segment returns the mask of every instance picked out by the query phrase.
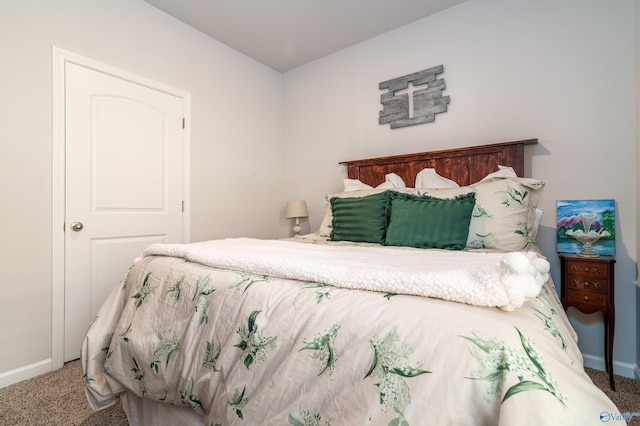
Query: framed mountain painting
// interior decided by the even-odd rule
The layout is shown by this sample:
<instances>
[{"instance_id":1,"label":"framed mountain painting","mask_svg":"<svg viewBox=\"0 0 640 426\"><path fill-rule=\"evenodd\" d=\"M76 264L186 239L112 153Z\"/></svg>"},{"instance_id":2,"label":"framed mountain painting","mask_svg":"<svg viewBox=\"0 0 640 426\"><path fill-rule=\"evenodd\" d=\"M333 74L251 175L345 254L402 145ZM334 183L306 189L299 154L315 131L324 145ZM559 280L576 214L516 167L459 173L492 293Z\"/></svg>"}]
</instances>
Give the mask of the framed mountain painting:
<instances>
[{"instance_id":1,"label":"framed mountain painting","mask_svg":"<svg viewBox=\"0 0 640 426\"><path fill-rule=\"evenodd\" d=\"M584 257L615 256L615 200L611 199L602 200L557 200L557 251L561 253L573 253Z\"/></svg>"}]
</instances>

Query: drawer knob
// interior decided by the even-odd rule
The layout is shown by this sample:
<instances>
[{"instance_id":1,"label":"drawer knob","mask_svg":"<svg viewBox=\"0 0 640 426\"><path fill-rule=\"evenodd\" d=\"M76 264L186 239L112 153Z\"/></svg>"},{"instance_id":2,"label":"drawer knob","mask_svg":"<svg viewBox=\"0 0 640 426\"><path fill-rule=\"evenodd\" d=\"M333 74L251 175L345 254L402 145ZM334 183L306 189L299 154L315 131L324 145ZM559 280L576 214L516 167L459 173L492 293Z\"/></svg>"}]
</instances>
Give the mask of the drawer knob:
<instances>
[{"instance_id":1,"label":"drawer knob","mask_svg":"<svg viewBox=\"0 0 640 426\"><path fill-rule=\"evenodd\" d=\"M589 301L590 300L588 296L584 296L584 300L587 301Z\"/></svg>"}]
</instances>

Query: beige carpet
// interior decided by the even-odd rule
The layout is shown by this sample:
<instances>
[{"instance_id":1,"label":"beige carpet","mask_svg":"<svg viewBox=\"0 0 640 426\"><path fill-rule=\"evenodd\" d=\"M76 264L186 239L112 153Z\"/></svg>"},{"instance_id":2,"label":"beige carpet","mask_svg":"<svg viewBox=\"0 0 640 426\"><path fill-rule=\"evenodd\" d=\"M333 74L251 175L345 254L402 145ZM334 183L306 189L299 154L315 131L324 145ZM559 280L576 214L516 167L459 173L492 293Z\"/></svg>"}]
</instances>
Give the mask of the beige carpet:
<instances>
[{"instance_id":1,"label":"beige carpet","mask_svg":"<svg viewBox=\"0 0 640 426\"><path fill-rule=\"evenodd\" d=\"M74 361L65 365L62 369L19 383L0 389L0 426L25 426L44 425L67 426L87 425L96 426L112 426L127 425L127 419L120 405L98 412L93 412L85 399L83 378L79 361ZM589 376L614 402L621 412L640 412L640 387L631 379L616 376L616 392L610 391L608 376L603 372L587 368ZM640 425L640 417L634 417L629 425Z\"/></svg>"},{"instance_id":2,"label":"beige carpet","mask_svg":"<svg viewBox=\"0 0 640 426\"><path fill-rule=\"evenodd\" d=\"M33 426L40 425L73 426L85 425L98 426L108 426L129 425L121 405L117 405L98 412L93 412L85 398L84 385L80 361L74 361L66 364L62 369L0 389L0 426Z\"/></svg>"},{"instance_id":3,"label":"beige carpet","mask_svg":"<svg viewBox=\"0 0 640 426\"><path fill-rule=\"evenodd\" d=\"M586 368L585 370L591 379L617 406L621 413L637 413L639 415L631 418L629 425L640 425L640 387L638 385L635 380L615 375L615 381L616 391L612 391L609 384L609 377L607 373L597 370Z\"/></svg>"}]
</instances>

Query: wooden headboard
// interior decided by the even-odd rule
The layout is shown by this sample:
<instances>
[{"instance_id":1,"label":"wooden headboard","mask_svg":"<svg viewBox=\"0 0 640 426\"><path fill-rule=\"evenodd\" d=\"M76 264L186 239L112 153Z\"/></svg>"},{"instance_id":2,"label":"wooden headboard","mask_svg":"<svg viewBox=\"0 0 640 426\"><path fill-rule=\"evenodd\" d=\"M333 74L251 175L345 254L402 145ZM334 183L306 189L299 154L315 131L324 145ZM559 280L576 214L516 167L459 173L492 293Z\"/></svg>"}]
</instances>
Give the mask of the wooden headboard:
<instances>
[{"instance_id":1,"label":"wooden headboard","mask_svg":"<svg viewBox=\"0 0 640 426\"><path fill-rule=\"evenodd\" d=\"M524 175L524 145L537 144L538 139L525 140L454 149L358 160L339 162L347 166L347 171L349 179L358 179L363 182L374 187L384 182L386 174L395 173L403 179L407 186L414 186L416 174L425 168L434 168L438 174L453 180L461 186L465 186L478 181L488 174L498 170L498 165L511 166L520 177Z\"/></svg>"}]
</instances>

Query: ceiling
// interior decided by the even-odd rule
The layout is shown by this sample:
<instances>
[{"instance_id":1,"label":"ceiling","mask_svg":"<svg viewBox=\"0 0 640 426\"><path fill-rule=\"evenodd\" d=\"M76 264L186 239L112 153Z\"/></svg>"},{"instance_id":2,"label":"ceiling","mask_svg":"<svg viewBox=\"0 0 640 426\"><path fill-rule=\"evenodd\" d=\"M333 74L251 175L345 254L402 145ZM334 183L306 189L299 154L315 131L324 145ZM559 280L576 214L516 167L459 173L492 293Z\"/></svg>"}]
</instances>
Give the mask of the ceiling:
<instances>
[{"instance_id":1,"label":"ceiling","mask_svg":"<svg viewBox=\"0 0 640 426\"><path fill-rule=\"evenodd\" d=\"M280 72L284 72L299 66L461 3L466 0L143 0L148 3L238 51Z\"/></svg>"}]
</instances>

